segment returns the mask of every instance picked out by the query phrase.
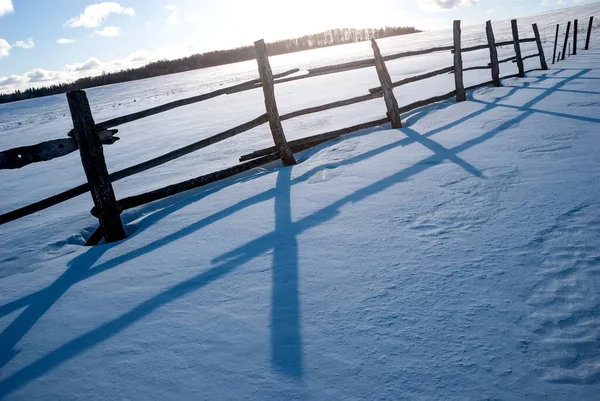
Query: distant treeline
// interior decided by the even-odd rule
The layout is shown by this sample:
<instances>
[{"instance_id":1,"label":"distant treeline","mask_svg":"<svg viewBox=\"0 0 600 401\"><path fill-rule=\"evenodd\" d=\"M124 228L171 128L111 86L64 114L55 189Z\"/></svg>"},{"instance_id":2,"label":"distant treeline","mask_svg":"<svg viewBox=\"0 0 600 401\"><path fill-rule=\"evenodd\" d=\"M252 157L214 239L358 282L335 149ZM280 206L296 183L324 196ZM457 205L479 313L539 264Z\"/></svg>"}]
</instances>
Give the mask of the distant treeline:
<instances>
[{"instance_id":1,"label":"distant treeline","mask_svg":"<svg viewBox=\"0 0 600 401\"><path fill-rule=\"evenodd\" d=\"M71 83L64 83L43 87L27 89L23 91L18 90L10 94L0 94L0 103L5 103L27 99L63 93L70 91L135 80L182 72L233 63L255 59L255 51L254 46L246 46L233 49L207 52L173 60L160 60L135 69L131 68L92 77L85 77ZM313 49L370 40L370 38L382 38L421 32L413 27L385 27L377 29L372 28L364 29L336 29L291 39L282 40L267 44L268 53L271 56Z\"/></svg>"}]
</instances>

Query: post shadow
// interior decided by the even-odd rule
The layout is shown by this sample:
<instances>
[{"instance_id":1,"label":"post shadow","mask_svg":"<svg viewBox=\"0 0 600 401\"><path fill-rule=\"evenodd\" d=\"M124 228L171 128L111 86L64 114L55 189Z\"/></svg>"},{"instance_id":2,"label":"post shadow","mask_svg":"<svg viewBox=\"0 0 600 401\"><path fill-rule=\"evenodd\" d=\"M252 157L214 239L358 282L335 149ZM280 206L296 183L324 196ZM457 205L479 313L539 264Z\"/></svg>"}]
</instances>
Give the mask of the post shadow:
<instances>
[{"instance_id":1,"label":"post shadow","mask_svg":"<svg viewBox=\"0 0 600 401\"><path fill-rule=\"evenodd\" d=\"M274 368L290 376L302 376L302 344L300 318L300 304L298 274L298 246L292 220L291 207L291 168L283 168L278 172L274 205L275 211L275 233L273 247L271 316L271 362Z\"/></svg>"}]
</instances>

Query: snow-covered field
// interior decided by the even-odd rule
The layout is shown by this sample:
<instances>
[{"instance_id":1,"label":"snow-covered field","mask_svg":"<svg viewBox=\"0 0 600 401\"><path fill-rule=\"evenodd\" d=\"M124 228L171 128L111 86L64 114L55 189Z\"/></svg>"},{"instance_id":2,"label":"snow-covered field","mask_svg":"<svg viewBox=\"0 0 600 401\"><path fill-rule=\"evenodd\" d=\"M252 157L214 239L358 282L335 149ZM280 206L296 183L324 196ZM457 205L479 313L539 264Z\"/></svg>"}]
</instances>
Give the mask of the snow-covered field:
<instances>
[{"instance_id":1,"label":"snow-covered field","mask_svg":"<svg viewBox=\"0 0 600 401\"><path fill-rule=\"evenodd\" d=\"M0 398L19 400L120 399L228 399L551 400L598 400L600 393L600 96L600 36L593 37L592 49L523 79L505 79L503 88L481 88L459 105L450 100L403 115L403 130L383 128L360 132L300 154L298 165L283 169L278 162L228 181L128 211L122 216L132 236L120 243L85 249L80 243L95 227L89 194L0 227ZM241 123L264 113L261 91L249 91L193 105L120 127L120 142L105 148L109 170L115 171ZM255 64L251 62L88 90L97 121L255 77ZM240 155L272 143L266 126L115 184L119 199L233 164ZM77 153L60 159L0 172L1 214L85 181ZM64 95L0 106L0 150L62 137L70 127ZM281 113L360 94L379 84L374 69L364 69L276 86ZM370 102L283 122L288 140L383 117L385 110L382 98ZM297 66L304 68L371 56L368 42L272 58L275 71ZM548 40L553 40L553 24L600 13L597 4L521 20L522 37L531 37L529 23L537 21ZM393 80L452 64L450 53L389 62ZM380 40L384 54L450 42L449 31ZM451 75L396 89L400 105L454 89ZM465 27L465 43L482 41L483 27ZM487 63L487 51L465 54L466 66ZM487 71L467 74L466 85L489 79ZM509 23L495 22L497 40L507 38ZM502 75L515 73L514 65L502 64ZM529 59L525 68L538 68L539 60ZM531 46L524 46L524 55L535 52ZM512 54L506 47L499 57Z\"/></svg>"}]
</instances>

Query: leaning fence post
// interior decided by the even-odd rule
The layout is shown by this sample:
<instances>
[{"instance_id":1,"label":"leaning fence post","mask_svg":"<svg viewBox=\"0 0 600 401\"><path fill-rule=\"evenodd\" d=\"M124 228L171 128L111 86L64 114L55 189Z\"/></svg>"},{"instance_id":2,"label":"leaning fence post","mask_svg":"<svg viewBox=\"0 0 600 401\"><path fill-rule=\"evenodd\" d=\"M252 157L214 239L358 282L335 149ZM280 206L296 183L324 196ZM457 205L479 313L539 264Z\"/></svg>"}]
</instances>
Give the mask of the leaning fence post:
<instances>
[{"instance_id":1,"label":"leaning fence post","mask_svg":"<svg viewBox=\"0 0 600 401\"><path fill-rule=\"evenodd\" d=\"M109 177L103 153L102 145L98 136L88 100L85 91L78 90L67 93L67 98L74 128L73 133L79 148L82 164L87 178L94 204L98 211L98 219L104 232L104 236L107 243L118 241L126 237L120 217L120 213L115 196L111 181Z\"/></svg>"},{"instance_id":2,"label":"leaning fence post","mask_svg":"<svg viewBox=\"0 0 600 401\"><path fill-rule=\"evenodd\" d=\"M499 67L497 50L492 26L491 21L487 20L486 23L486 34L488 42L490 55L491 74L492 76L493 85L497 87L501 86L499 75Z\"/></svg>"},{"instance_id":3,"label":"leaning fence post","mask_svg":"<svg viewBox=\"0 0 600 401\"><path fill-rule=\"evenodd\" d=\"M567 52L567 47L569 34L571 23L571 21L568 21L566 31L565 37L563 45L561 60L564 60Z\"/></svg>"},{"instance_id":4,"label":"leaning fence post","mask_svg":"<svg viewBox=\"0 0 600 401\"><path fill-rule=\"evenodd\" d=\"M573 50L572 54L575 55L577 55L577 46L578 28L578 21L576 18L574 21L573 44Z\"/></svg>"},{"instance_id":5,"label":"leaning fence post","mask_svg":"<svg viewBox=\"0 0 600 401\"><path fill-rule=\"evenodd\" d=\"M511 22L512 33L515 53L516 55L516 61L518 69L518 77L525 77L523 62L520 47L519 36L518 32L517 19L513 19Z\"/></svg>"},{"instance_id":6,"label":"leaning fence post","mask_svg":"<svg viewBox=\"0 0 600 401\"><path fill-rule=\"evenodd\" d=\"M460 26L461 22L460 20L454 20L453 27L454 51L454 72L456 92L456 101L458 102L466 100L466 93L464 88L463 77L462 55L461 52L461 30Z\"/></svg>"},{"instance_id":7,"label":"leaning fence post","mask_svg":"<svg viewBox=\"0 0 600 401\"><path fill-rule=\"evenodd\" d=\"M282 161L285 166L294 165L296 161L286 139L280 119L275 97L273 76L268 57L266 46L263 39L255 42L257 57L258 68L264 94L266 111L268 116L270 127L274 142Z\"/></svg>"},{"instance_id":8,"label":"leaning fence post","mask_svg":"<svg viewBox=\"0 0 600 401\"><path fill-rule=\"evenodd\" d=\"M374 54L376 70L381 84L383 95L387 110L387 114L393 129L402 128L401 119L397 101L394 95L392 83L390 76L379 48L374 38L372 38L371 41L372 47Z\"/></svg>"},{"instance_id":9,"label":"leaning fence post","mask_svg":"<svg viewBox=\"0 0 600 401\"><path fill-rule=\"evenodd\" d=\"M586 38L585 50L589 50L589 44L590 40L591 32L593 21L594 16L591 16L589 20L588 28Z\"/></svg>"},{"instance_id":10,"label":"leaning fence post","mask_svg":"<svg viewBox=\"0 0 600 401\"><path fill-rule=\"evenodd\" d=\"M544 70L548 70L548 67L545 58L545 56L537 24L535 22L532 26L537 46L540 59L541 69Z\"/></svg>"},{"instance_id":11,"label":"leaning fence post","mask_svg":"<svg viewBox=\"0 0 600 401\"><path fill-rule=\"evenodd\" d=\"M557 24L556 29L556 31L554 45L553 59L552 64L555 64L556 59L556 55L558 42L559 28L559 24Z\"/></svg>"}]
</instances>

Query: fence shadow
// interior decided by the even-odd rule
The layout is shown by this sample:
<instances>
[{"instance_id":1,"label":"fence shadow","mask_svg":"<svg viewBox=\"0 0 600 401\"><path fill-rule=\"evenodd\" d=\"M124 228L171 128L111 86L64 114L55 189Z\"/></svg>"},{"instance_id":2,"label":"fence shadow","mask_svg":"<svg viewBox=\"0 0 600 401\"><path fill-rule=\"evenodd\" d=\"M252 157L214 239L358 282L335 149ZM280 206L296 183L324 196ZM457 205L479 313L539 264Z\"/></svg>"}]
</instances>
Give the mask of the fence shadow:
<instances>
[{"instance_id":1,"label":"fence shadow","mask_svg":"<svg viewBox=\"0 0 600 401\"><path fill-rule=\"evenodd\" d=\"M16 353L15 346L50 307L76 283L165 246L249 206L275 198L275 230L215 258L206 270L159 293L127 312L73 339L0 381L0 398L10 393L97 345L113 337L157 309L224 277L242 265L272 249L273 253L272 275L273 279L271 322L271 361L274 368L292 376L302 376L303 362L301 333L297 235L333 219L344 205L358 202L406 180L446 160L453 162L475 177L483 178L483 174L475 167L458 157L459 153L491 139L533 114L542 112L531 107L571 80L579 78L590 70L583 70L577 74L566 78L522 106L516 106L522 113L475 138L449 149L427 138L495 108L507 106L499 103L500 97L493 102L470 101L486 104L483 108L457 120L425 133L405 128L406 138L342 161L316 167L297 178L291 180L292 167L278 170L276 187L250 197L141 247L95 266L102 255L114 244L92 248L70 261L66 272L47 288L0 307L0 317L26 306L25 310L0 334L0 360L6 364ZM393 148L419 142L432 150L434 154L341 198L317 211L294 222L291 215L291 187L324 168L333 168L358 162ZM207 194L201 193L147 217L155 222ZM514 94L519 88L512 88L503 98ZM559 117L580 118L576 116L553 113Z\"/></svg>"}]
</instances>

